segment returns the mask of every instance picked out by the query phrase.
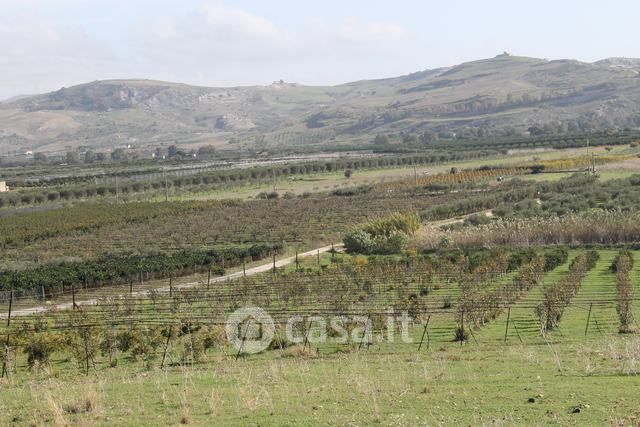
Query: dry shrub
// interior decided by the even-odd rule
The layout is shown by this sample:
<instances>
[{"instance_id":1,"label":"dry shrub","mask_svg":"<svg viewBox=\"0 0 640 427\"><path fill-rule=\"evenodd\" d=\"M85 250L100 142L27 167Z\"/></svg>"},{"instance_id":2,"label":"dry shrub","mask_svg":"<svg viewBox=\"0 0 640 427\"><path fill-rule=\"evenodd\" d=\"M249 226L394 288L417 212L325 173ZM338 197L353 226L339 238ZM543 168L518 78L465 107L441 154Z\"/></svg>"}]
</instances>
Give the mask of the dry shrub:
<instances>
[{"instance_id":1,"label":"dry shrub","mask_svg":"<svg viewBox=\"0 0 640 427\"><path fill-rule=\"evenodd\" d=\"M63 409L59 406L52 396L48 391L45 395L45 399L48 407L54 419L54 425L61 427L69 425L64 417L64 413Z\"/></svg>"},{"instance_id":2,"label":"dry shrub","mask_svg":"<svg viewBox=\"0 0 640 427\"><path fill-rule=\"evenodd\" d=\"M210 393L208 401L208 410L207 415L214 417L218 415L219 409L223 402L218 391L214 389Z\"/></svg>"},{"instance_id":3,"label":"dry shrub","mask_svg":"<svg viewBox=\"0 0 640 427\"><path fill-rule=\"evenodd\" d=\"M188 403L188 398L187 400L186 394L182 393L180 397L181 400L180 405L180 424L185 425L190 424L192 420L191 415L191 410Z\"/></svg>"},{"instance_id":4,"label":"dry shrub","mask_svg":"<svg viewBox=\"0 0 640 427\"><path fill-rule=\"evenodd\" d=\"M597 211L591 211L578 214L569 214L561 217L516 219L498 219L488 224L448 231L435 228L426 228L417 241L417 245L426 248L436 249L442 239L448 239L453 247L462 248L506 246L520 246L580 244L602 244L609 245L636 242L640 240L640 213Z\"/></svg>"},{"instance_id":5,"label":"dry shrub","mask_svg":"<svg viewBox=\"0 0 640 427\"><path fill-rule=\"evenodd\" d=\"M317 351L310 346L295 345L286 349L282 354L282 357L297 358L312 358L317 356Z\"/></svg>"},{"instance_id":6,"label":"dry shrub","mask_svg":"<svg viewBox=\"0 0 640 427\"><path fill-rule=\"evenodd\" d=\"M100 395L96 389L93 385L89 384L85 389L84 398L84 408L87 413L91 413L95 415L98 415L100 411Z\"/></svg>"}]
</instances>

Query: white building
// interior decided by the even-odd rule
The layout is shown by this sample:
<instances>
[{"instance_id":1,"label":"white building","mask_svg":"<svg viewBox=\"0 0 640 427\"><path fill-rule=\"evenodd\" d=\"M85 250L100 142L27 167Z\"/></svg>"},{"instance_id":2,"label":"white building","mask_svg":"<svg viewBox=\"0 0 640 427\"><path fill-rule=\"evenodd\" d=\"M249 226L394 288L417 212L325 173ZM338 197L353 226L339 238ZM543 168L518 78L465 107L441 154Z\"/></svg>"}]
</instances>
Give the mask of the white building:
<instances>
[{"instance_id":1,"label":"white building","mask_svg":"<svg viewBox=\"0 0 640 427\"><path fill-rule=\"evenodd\" d=\"M5 181L0 181L0 192L7 192L8 190L8 188Z\"/></svg>"}]
</instances>

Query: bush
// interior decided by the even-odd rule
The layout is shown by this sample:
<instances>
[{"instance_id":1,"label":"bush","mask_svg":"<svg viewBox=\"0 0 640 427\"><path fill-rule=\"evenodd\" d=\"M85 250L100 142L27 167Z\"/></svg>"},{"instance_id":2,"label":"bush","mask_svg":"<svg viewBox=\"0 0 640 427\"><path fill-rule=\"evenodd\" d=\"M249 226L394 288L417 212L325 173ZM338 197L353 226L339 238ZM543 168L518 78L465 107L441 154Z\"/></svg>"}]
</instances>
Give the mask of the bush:
<instances>
[{"instance_id":1,"label":"bush","mask_svg":"<svg viewBox=\"0 0 640 427\"><path fill-rule=\"evenodd\" d=\"M357 229L345 235L343 240L345 247L348 252L360 253L365 254L371 253L373 246L373 242L370 234L361 229Z\"/></svg>"},{"instance_id":2,"label":"bush","mask_svg":"<svg viewBox=\"0 0 640 427\"><path fill-rule=\"evenodd\" d=\"M487 215L481 214L476 214L470 216L464 220L464 224L467 225L471 225L475 226L480 225L487 224L492 221L491 220Z\"/></svg>"},{"instance_id":3,"label":"bush","mask_svg":"<svg viewBox=\"0 0 640 427\"><path fill-rule=\"evenodd\" d=\"M409 238L406 234L402 233L396 233L389 236L379 236L373 239L373 246L371 252L376 254L387 255L399 253L403 251L406 247L409 242Z\"/></svg>"},{"instance_id":4,"label":"bush","mask_svg":"<svg viewBox=\"0 0 640 427\"><path fill-rule=\"evenodd\" d=\"M554 269L560 265L565 263L568 259L568 252L567 248L557 248L545 251L545 265L544 269L546 273Z\"/></svg>"},{"instance_id":5,"label":"bush","mask_svg":"<svg viewBox=\"0 0 640 427\"><path fill-rule=\"evenodd\" d=\"M27 361L29 368L33 368L37 365L43 365L47 364L51 355L56 349L57 346L53 339L46 333L37 333L27 338L28 342L24 346L24 352L27 356Z\"/></svg>"},{"instance_id":6,"label":"bush","mask_svg":"<svg viewBox=\"0 0 640 427\"><path fill-rule=\"evenodd\" d=\"M468 339L469 335L465 328L458 326L455 331L454 342L466 342Z\"/></svg>"}]
</instances>

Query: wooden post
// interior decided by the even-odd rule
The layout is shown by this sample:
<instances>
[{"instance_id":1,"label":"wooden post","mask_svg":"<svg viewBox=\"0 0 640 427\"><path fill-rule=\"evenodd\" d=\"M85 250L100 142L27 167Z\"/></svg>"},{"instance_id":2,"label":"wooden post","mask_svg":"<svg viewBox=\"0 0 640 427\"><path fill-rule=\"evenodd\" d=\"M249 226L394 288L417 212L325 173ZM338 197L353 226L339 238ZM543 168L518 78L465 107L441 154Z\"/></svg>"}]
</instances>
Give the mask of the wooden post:
<instances>
[{"instance_id":1,"label":"wooden post","mask_svg":"<svg viewBox=\"0 0 640 427\"><path fill-rule=\"evenodd\" d=\"M590 320L590 318L592 310L593 303L590 303L589 312L588 311L588 316L585 328L585 336L587 336L588 329Z\"/></svg>"},{"instance_id":2,"label":"wooden post","mask_svg":"<svg viewBox=\"0 0 640 427\"><path fill-rule=\"evenodd\" d=\"M169 282L169 296L172 297L172 273L170 273Z\"/></svg>"},{"instance_id":3,"label":"wooden post","mask_svg":"<svg viewBox=\"0 0 640 427\"><path fill-rule=\"evenodd\" d=\"M209 287L211 283L211 266L209 266L208 271L207 287Z\"/></svg>"},{"instance_id":4,"label":"wooden post","mask_svg":"<svg viewBox=\"0 0 640 427\"><path fill-rule=\"evenodd\" d=\"M310 320L308 328L305 335L305 338L303 346L303 351L306 347L308 342L308 338L310 331L312 323Z\"/></svg>"},{"instance_id":5,"label":"wooden post","mask_svg":"<svg viewBox=\"0 0 640 427\"><path fill-rule=\"evenodd\" d=\"M273 274L277 273L276 272L276 256L274 252L273 257Z\"/></svg>"},{"instance_id":6,"label":"wooden post","mask_svg":"<svg viewBox=\"0 0 640 427\"><path fill-rule=\"evenodd\" d=\"M246 262L243 261L243 277L247 278L246 277Z\"/></svg>"},{"instance_id":7,"label":"wooden post","mask_svg":"<svg viewBox=\"0 0 640 427\"><path fill-rule=\"evenodd\" d=\"M298 250L296 249L295 255L295 259L296 271L298 270L299 266Z\"/></svg>"},{"instance_id":8,"label":"wooden post","mask_svg":"<svg viewBox=\"0 0 640 427\"><path fill-rule=\"evenodd\" d=\"M7 323L7 327L11 326L10 325L11 319L12 306L13 300L13 287L10 291L9 305L8 312Z\"/></svg>"},{"instance_id":9,"label":"wooden post","mask_svg":"<svg viewBox=\"0 0 640 427\"><path fill-rule=\"evenodd\" d=\"M331 245L332 261L335 257L335 250L333 241Z\"/></svg>"},{"instance_id":10,"label":"wooden post","mask_svg":"<svg viewBox=\"0 0 640 427\"><path fill-rule=\"evenodd\" d=\"M244 352L246 337L246 325L242 325L242 342L235 359L236 361L240 356L241 355L245 356Z\"/></svg>"},{"instance_id":11,"label":"wooden post","mask_svg":"<svg viewBox=\"0 0 640 427\"><path fill-rule=\"evenodd\" d=\"M320 264L320 252L318 248L317 253L317 263L319 267Z\"/></svg>"},{"instance_id":12,"label":"wooden post","mask_svg":"<svg viewBox=\"0 0 640 427\"><path fill-rule=\"evenodd\" d=\"M133 278L130 278L130 296L134 295L133 294Z\"/></svg>"},{"instance_id":13,"label":"wooden post","mask_svg":"<svg viewBox=\"0 0 640 427\"><path fill-rule=\"evenodd\" d=\"M507 338L509 325L510 319L510 315L511 307L509 307L508 310L506 326L505 330L504 341L506 344Z\"/></svg>"},{"instance_id":14,"label":"wooden post","mask_svg":"<svg viewBox=\"0 0 640 427\"><path fill-rule=\"evenodd\" d=\"M41 284L41 288L42 298L43 302L46 302L46 298L44 286L42 285Z\"/></svg>"},{"instance_id":15,"label":"wooden post","mask_svg":"<svg viewBox=\"0 0 640 427\"><path fill-rule=\"evenodd\" d=\"M514 320L513 326L517 334L518 338L521 344L522 342L523 344L523 341L520 335L516 325L516 323Z\"/></svg>"},{"instance_id":16,"label":"wooden post","mask_svg":"<svg viewBox=\"0 0 640 427\"><path fill-rule=\"evenodd\" d=\"M427 337L427 349L429 348L430 342L429 336L427 330L431 316L429 315L426 322L419 346L418 351L420 351L422 346L425 335L426 333Z\"/></svg>"},{"instance_id":17,"label":"wooden post","mask_svg":"<svg viewBox=\"0 0 640 427\"><path fill-rule=\"evenodd\" d=\"M75 287L76 286L72 285L72 309L75 310L77 306L76 304L75 297Z\"/></svg>"},{"instance_id":18,"label":"wooden post","mask_svg":"<svg viewBox=\"0 0 640 427\"><path fill-rule=\"evenodd\" d=\"M461 333L460 346L462 346L464 341L464 311L461 311Z\"/></svg>"},{"instance_id":19,"label":"wooden post","mask_svg":"<svg viewBox=\"0 0 640 427\"><path fill-rule=\"evenodd\" d=\"M167 341L166 341L161 364L161 369L163 369L165 361L168 348L170 340L172 336L173 330L173 328L170 328L169 333L167 337Z\"/></svg>"}]
</instances>

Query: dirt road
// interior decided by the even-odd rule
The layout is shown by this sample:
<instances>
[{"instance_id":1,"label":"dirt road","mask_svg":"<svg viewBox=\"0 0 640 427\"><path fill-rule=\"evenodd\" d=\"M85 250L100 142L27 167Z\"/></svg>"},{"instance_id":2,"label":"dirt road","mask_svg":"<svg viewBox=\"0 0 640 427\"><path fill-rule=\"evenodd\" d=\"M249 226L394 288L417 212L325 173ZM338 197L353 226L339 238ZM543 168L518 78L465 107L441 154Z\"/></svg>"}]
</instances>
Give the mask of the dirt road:
<instances>
[{"instance_id":1,"label":"dirt road","mask_svg":"<svg viewBox=\"0 0 640 427\"><path fill-rule=\"evenodd\" d=\"M12 311L11 318L26 316L44 312L53 308L60 310L68 310L73 308L73 302L54 305L38 306L26 309L21 309ZM273 267L273 262L269 262L258 266L246 269L246 275L249 276L270 271ZM333 245L329 245L299 254L298 257L302 258L314 256L331 251ZM242 271L211 278L211 283L217 283L242 277L245 273ZM282 259L276 261L276 268L284 267L295 262L295 256ZM206 284L206 282L197 281L184 284L177 285L172 288L176 289L184 289ZM99 298L76 301L76 305L94 305L98 303ZM157 292L169 293L169 287L163 287L153 289ZM133 296L143 296L149 293L148 291L133 292ZM6 319L9 313L0 313L0 319ZM334 245L336 250L342 250L342 243Z\"/></svg>"}]
</instances>

